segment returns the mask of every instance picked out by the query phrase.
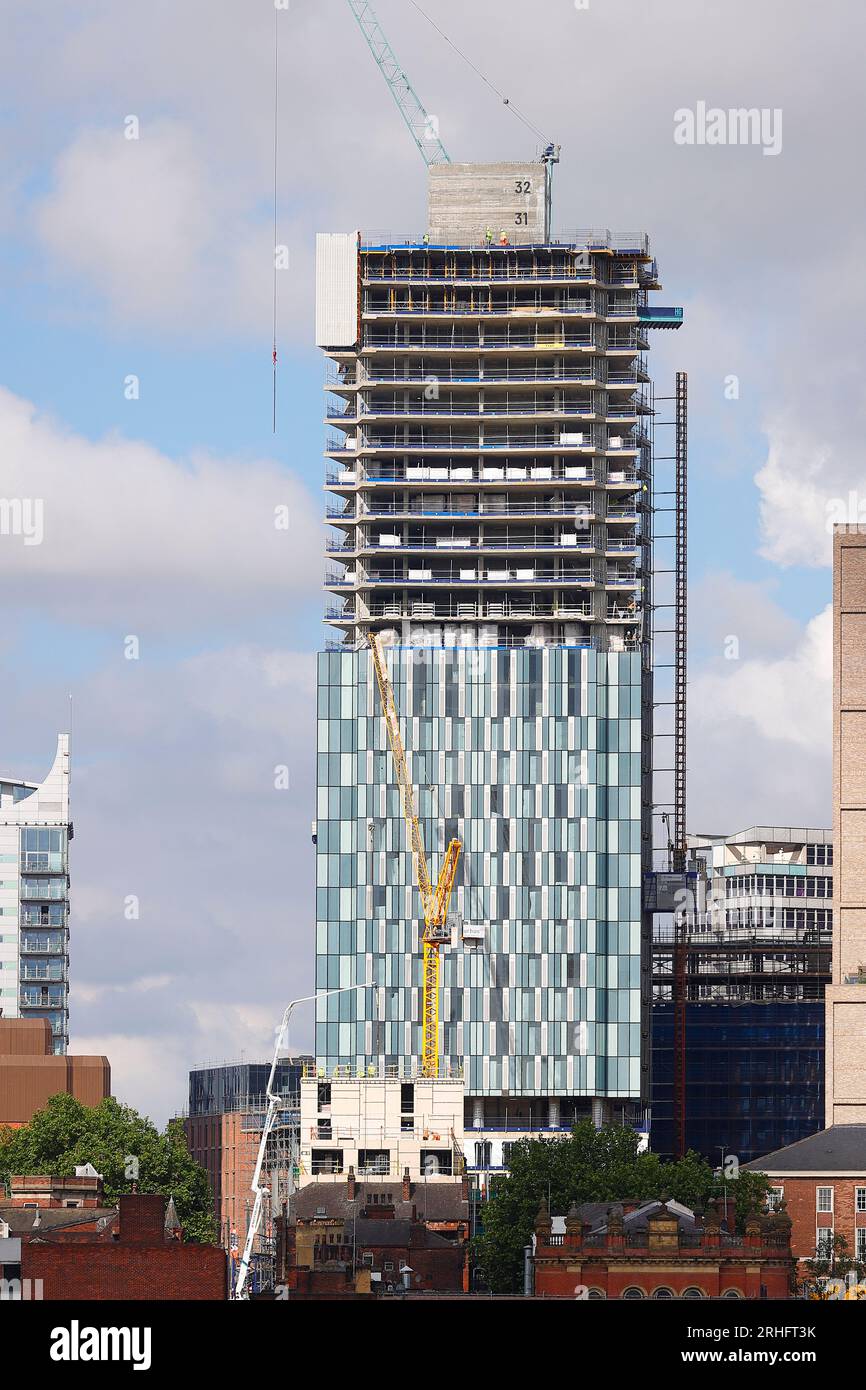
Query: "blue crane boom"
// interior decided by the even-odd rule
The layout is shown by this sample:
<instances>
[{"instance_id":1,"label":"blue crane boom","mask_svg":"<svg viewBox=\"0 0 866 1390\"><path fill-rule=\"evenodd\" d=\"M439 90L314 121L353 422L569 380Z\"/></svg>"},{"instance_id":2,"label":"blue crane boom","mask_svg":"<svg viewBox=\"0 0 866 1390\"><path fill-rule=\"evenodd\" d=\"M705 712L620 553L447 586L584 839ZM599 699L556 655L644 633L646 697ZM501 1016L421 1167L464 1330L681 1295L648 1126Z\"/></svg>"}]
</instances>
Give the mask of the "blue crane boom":
<instances>
[{"instance_id":1,"label":"blue crane boom","mask_svg":"<svg viewBox=\"0 0 866 1390\"><path fill-rule=\"evenodd\" d=\"M399 110L427 166L452 162L439 137L436 120L430 116L400 65L368 0L346 0L368 45L376 63L383 75Z\"/></svg>"}]
</instances>

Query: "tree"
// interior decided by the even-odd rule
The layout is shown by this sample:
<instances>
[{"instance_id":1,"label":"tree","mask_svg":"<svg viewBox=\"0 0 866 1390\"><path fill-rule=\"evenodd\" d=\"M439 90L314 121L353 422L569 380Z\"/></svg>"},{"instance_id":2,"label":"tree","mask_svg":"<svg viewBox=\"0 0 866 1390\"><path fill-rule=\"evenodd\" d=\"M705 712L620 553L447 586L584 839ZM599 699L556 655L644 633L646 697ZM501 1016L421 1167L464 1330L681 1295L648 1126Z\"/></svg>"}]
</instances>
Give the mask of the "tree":
<instances>
[{"instance_id":1,"label":"tree","mask_svg":"<svg viewBox=\"0 0 866 1390\"><path fill-rule=\"evenodd\" d=\"M838 1233L833 1236L829 1250L803 1262L808 1273L801 1282L801 1291L814 1300L819 1301L841 1298L854 1301L866 1298L866 1262L849 1253L849 1242L844 1235Z\"/></svg>"},{"instance_id":2,"label":"tree","mask_svg":"<svg viewBox=\"0 0 866 1390\"><path fill-rule=\"evenodd\" d=\"M184 1231L190 1240L213 1241L216 1235L212 1196L206 1171L190 1157L181 1120L171 1120L162 1134L149 1119L110 1097L91 1109L68 1094L57 1094L20 1129L0 1128L0 1179L8 1185L11 1174L72 1176L76 1166L91 1163L103 1177L105 1198L110 1205L137 1185L137 1191L173 1196Z\"/></svg>"},{"instance_id":3,"label":"tree","mask_svg":"<svg viewBox=\"0 0 866 1390\"><path fill-rule=\"evenodd\" d=\"M762 1207L769 1184L763 1175L741 1172L737 1178L717 1178L709 1164L693 1151L675 1163L663 1163L658 1155L638 1152L638 1136L631 1128L609 1125L598 1129L588 1120L577 1123L568 1139L524 1139L512 1145L508 1176L500 1179L483 1211L483 1233L475 1240L474 1251L486 1282L494 1292L517 1292L522 1288L524 1247L531 1243L535 1217L543 1200L551 1213L565 1214L572 1205L593 1201L652 1200L663 1194L691 1208L704 1205L711 1196L727 1195L738 1230L742 1230L746 1218Z\"/></svg>"}]
</instances>

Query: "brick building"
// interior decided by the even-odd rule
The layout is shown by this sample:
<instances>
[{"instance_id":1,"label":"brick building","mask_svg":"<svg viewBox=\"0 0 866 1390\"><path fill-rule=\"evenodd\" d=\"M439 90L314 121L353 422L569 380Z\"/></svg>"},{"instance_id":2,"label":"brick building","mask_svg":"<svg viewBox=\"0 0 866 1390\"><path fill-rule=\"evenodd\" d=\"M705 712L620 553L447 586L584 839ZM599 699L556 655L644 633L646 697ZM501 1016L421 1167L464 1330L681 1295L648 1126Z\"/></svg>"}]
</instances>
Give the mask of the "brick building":
<instances>
[{"instance_id":1,"label":"brick building","mask_svg":"<svg viewBox=\"0 0 866 1390\"><path fill-rule=\"evenodd\" d=\"M123 1195L115 1207L103 1202L101 1181L48 1178L12 1178L12 1195L0 1204L0 1279L21 1281L22 1285L44 1300L224 1300L227 1296L226 1254L219 1246L184 1242L173 1202L158 1194Z\"/></svg>"},{"instance_id":2,"label":"brick building","mask_svg":"<svg viewBox=\"0 0 866 1390\"><path fill-rule=\"evenodd\" d=\"M711 1202L700 1221L696 1213L672 1200L640 1203L588 1203L571 1209L566 1217L552 1217L543 1205L536 1219L532 1267L535 1297L576 1298L583 1289L594 1299L759 1298L791 1298L795 1264L790 1249L790 1220L781 1212L751 1219L742 1238L727 1233L721 1209Z\"/></svg>"},{"instance_id":3,"label":"brick building","mask_svg":"<svg viewBox=\"0 0 866 1390\"><path fill-rule=\"evenodd\" d=\"M53 1095L67 1092L84 1105L95 1107L110 1094L111 1080L109 1061L105 1056L56 1054L50 1025L45 1018L8 1019L0 1017L0 1126L16 1128L28 1123Z\"/></svg>"},{"instance_id":4,"label":"brick building","mask_svg":"<svg viewBox=\"0 0 866 1390\"><path fill-rule=\"evenodd\" d=\"M866 1263L866 1125L836 1125L748 1164L746 1168L765 1174L771 1183L773 1205L783 1200L792 1223L791 1247L797 1260L810 1259L830 1251L834 1234L846 1237L848 1253Z\"/></svg>"},{"instance_id":5,"label":"brick building","mask_svg":"<svg viewBox=\"0 0 866 1390\"><path fill-rule=\"evenodd\" d=\"M468 1289L469 1211L468 1180L414 1182L406 1172L401 1180L357 1181L351 1169L345 1182L311 1182L293 1195L284 1218L278 1222L278 1280L300 1297L363 1296L407 1285L414 1291L461 1292Z\"/></svg>"}]
</instances>

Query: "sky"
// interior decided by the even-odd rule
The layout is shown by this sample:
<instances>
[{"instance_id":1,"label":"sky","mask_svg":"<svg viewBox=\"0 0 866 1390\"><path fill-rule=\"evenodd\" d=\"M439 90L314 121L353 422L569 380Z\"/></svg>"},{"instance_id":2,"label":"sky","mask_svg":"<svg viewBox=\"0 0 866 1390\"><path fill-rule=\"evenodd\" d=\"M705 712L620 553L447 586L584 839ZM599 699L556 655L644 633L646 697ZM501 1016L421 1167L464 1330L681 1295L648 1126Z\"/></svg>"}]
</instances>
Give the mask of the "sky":
<instances>
[{"instance_id":1,"label":"sky","mask_svg":"<svg viewBox=\"0 0 866 1390\"><path fill-rule=\"evenodd\" d=\"M38 781L50 769L57 731L72 727L71 1050L109 1055L115 1095L161 1122L184 1107L190 1065L269 1056L284 1002L311 992L314 940L315 653L323 641L323 364L313 344L313 251L316 230L418 232L424 222L425 168L343 0L79 0L0 0L3 48L0 100L0 461L2 497L44 500L42 543L0 534L5 639L0 656L0 772ZM689 828L730 832L755 824L830 824L830 520L866 520L861 379L866 301L861 60L866 13L857 0L658 0L425 0L428 15L562 154L556 177L554 226L647 230L665 287L655 302L684 306L683 329L654 335L650 362L658 396L670 395L677 369L689 375ZM412 0L376 0L377 14L455 161L532 160L540 141L437 34ZM686 114L745 107L765 112L765 138L755 143L682 142ZM277 47L277 241L289 254L277 278L277 429L271 427L275 36ZM291 1046L312 1046L312 1016L298 1009Z\"/></svg>"}]
</instances>

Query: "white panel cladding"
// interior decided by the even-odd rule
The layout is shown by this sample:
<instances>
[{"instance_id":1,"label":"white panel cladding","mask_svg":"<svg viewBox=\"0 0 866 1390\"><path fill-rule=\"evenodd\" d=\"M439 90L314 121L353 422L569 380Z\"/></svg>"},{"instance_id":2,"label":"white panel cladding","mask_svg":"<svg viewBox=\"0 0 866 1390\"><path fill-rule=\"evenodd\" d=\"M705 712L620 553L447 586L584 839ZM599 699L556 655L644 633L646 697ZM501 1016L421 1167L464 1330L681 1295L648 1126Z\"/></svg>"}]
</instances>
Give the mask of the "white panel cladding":
<instances>
[{"instance_id":1,"label":"white panel cladding","mask_svg":"<svg viewBox=\"0 0 866 1390\"><path fill-rule=\"evenodd\" d=\"M316 240L316 345L325 348L353 347L357 342L359 335L358 312L358 233L318 233Z\"/></svg>"}]
</instances>

